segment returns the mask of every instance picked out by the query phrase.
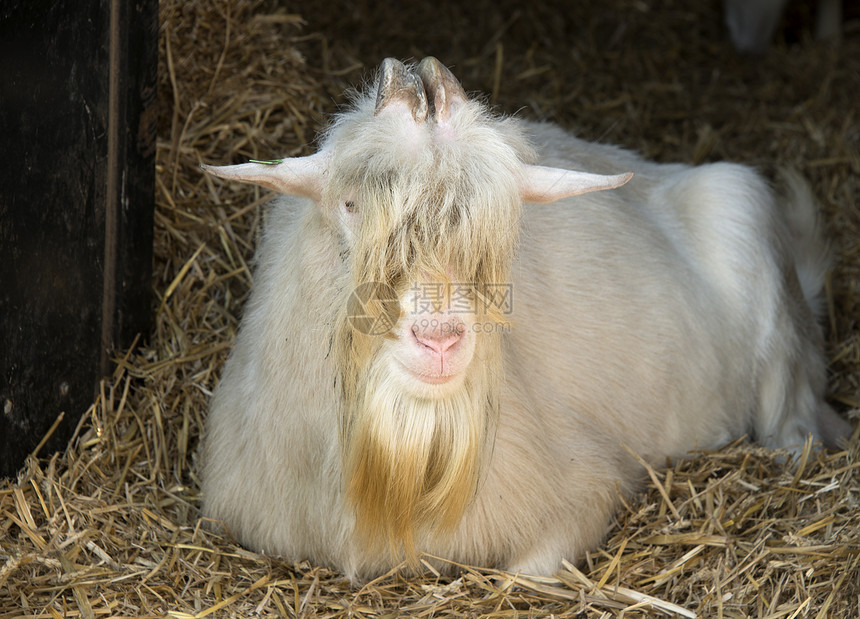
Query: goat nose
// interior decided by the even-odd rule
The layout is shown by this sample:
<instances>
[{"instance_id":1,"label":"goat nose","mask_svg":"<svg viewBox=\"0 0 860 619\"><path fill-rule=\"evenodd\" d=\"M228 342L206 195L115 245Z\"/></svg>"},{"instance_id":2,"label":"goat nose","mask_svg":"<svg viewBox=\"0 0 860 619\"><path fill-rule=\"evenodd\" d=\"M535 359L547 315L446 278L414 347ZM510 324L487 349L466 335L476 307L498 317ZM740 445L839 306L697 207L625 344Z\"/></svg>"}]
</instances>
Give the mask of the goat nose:
<instances>
[{"instance_id":1,"label":"goat nose","mask_svg":"<svg viewBox=\"0 0 860 619\"><path fill-rule=\"evenodd\" d=\"M461 322L444 322L425 327L417 324L413 325L412 330L416 340L422 345L430 349L439 354L444 354L461 340L465 332L465 325Z\"/></svg>"}]
</instances>

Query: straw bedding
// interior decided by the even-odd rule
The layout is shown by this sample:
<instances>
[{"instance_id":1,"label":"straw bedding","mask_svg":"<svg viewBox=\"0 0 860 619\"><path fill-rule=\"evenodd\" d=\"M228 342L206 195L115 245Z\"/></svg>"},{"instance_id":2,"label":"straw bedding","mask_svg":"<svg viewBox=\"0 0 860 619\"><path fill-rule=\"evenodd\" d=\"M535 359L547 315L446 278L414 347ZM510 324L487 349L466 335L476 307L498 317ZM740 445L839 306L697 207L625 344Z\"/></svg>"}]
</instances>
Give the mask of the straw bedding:
<instances>
[{"instance_id":1,"label":"straw bedding","mask_svg":"<svg viewBox=\"0 0 860 619\"><path fill-rule=\"evenodd\" d=\"M252 279L252 260L268 195L259 189L216 182L198 172L199 162L224 163L310 153L315 133L343 99L343 89L366 78L382 58L436 56L454 69L468 91L481 91L502 111L559 122L587 138L626 145L660 161L700 162L721 159L752 163L771 176L779 166L792 165L812 181L834 243L834 264L827 288L831 402L856 422L860 408L860 235L860 128L857 103L860 90L860 16L848 9L841 46L811 42L808 9L793 5L771 51L761 59L740 59L727 44L718 3L675 0L605 0L591 3L490 1L417 3L401 10L365 0L349 2L163 1L161 8L154 330L129 352L124 350L66 453L26 465L18 479L0 483L0 618L134 616L465 617L860 617L860 445L856 433L848 451L824 453L807 448L795 459L741 442L648 471L649 483L639 495L627 499L602 547L550 580L463 567L458 578L387 576L358 588L323 567L255 554L200 526L195 454L208 400L232 341Z\"/></svg>"}]
</instances>

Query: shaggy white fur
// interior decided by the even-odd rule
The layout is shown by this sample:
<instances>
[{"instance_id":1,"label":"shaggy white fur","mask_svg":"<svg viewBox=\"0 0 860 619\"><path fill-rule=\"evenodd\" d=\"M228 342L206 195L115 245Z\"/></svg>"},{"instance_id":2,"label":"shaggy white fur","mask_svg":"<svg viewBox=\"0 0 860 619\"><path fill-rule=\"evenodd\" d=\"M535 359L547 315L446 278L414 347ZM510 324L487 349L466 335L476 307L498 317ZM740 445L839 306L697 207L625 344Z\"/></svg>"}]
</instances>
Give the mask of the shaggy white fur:
<instances>
[{"instance_id":1,"label":"shaggy white fur","mask_svg":"<svg viewBox=\"0 0 860 619\"><path fill-rule=\"evenodd\" d=\"M766 445L800 446L809 434L833 444L848 428L823 400L826 379L821 334L809 305L822 286L822 246L810 194L796 177L785 208L756 173L742 165L657 165L620 149L580 141L555 126L494 117L481 103L467 100L458 83L435 59L426 59L414 69L386 60L378 84L335 120L317 155L272 165L254 164L208 169L221 176L263 184L294 195L275 202L260 251L253 294L209 414L202 469L205 516L222 521L241 542L257 550L334 565L354 578L368 578L422 552L460 562L549 574L599 543L621 493L633 488L642 472L626 448L655 463L695 448L713 448L748 432ZM385 335L360 331L348 311L350 294L368 282L384 283L401 305ZM382 319L391 300L365 298L361 309Z\"/></svg>"}]
</instances>

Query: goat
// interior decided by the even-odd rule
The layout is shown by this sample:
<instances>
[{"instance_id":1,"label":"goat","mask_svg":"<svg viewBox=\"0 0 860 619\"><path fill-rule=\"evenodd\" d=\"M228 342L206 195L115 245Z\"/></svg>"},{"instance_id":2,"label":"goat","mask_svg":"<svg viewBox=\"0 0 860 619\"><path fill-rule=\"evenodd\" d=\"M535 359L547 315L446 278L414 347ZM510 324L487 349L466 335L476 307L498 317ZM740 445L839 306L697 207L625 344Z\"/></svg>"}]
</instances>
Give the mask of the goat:
<instances>
[{"instance_id":1,"label":"goat","mask_svg":"<svg viewBox=\"0 0 860 619\"><path fill-rule=\"evenodd\" d=\"M800 445L810 434L831 445L851 429L823 400L826 379L821 334L814 312L827 261L812 199L803 181L794 178L783 202L751 168L725 162L698 167L650 163L623 149L581 141L556 126L495 116L480 102L468 99L456 78L434 57L412 67L386 58L375 82L335 119L314 156L204 169L226 179L256 183L287 195L273 205L256 264L254 287L232 352L211 403L203 447L203 514L224 523L241 543L255 550L332 565L359 581L403 563L418 567L417 556L547 575L601 543L621 493L634 490L642 471L633 454L654 462L723 444L747 433L770 446Z\"/></svg>"}]
</instances>

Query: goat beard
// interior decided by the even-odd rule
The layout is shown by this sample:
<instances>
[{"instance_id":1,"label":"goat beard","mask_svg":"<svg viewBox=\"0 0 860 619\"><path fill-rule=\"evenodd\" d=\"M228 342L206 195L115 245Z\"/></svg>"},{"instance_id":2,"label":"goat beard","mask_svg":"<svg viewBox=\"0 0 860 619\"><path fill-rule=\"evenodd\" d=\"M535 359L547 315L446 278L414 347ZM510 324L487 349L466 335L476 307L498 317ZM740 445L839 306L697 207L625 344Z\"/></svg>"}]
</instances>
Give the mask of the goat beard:
<instances>
[{"instance_id":1,"label":"goat beard","mask_svg":"<svg viewBox=\"0 0 860 619\"><path fill-rule=\"evenodd\" d=\"M405 558L415 568L418 560L416 541L429 535L452 531L460 521L479 484L482 466L491 448L497 413L497 378L491 370L500 367L486 358L487 348L495 349L499 346L484 346L484 356L472 360L460 389L440 398L423 398L408 394L394 377L384 355L378 355L355 385L360 385L353 402L345 402L348 413L343 435L346 494L355 511L355 531L358 542L369 552L388 552L396 561Z\"/></svg>"}]
</instances>

